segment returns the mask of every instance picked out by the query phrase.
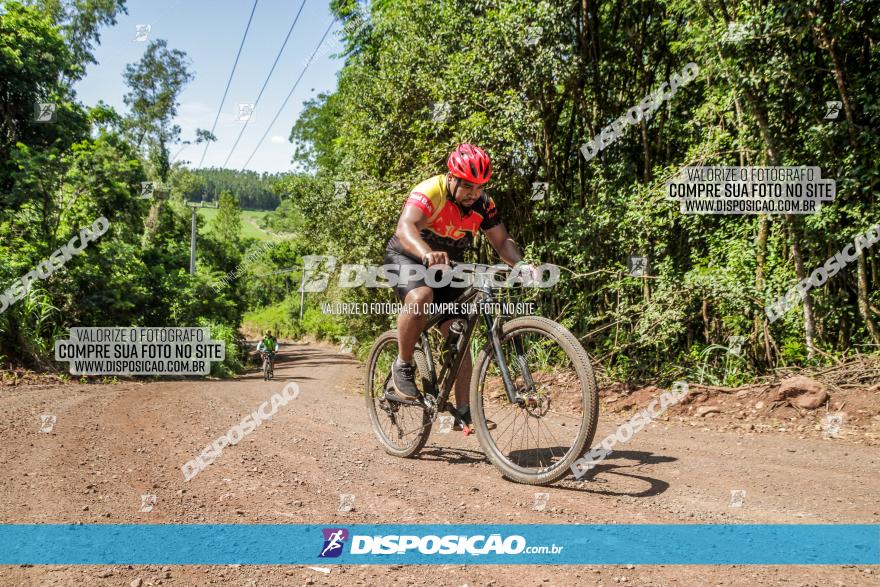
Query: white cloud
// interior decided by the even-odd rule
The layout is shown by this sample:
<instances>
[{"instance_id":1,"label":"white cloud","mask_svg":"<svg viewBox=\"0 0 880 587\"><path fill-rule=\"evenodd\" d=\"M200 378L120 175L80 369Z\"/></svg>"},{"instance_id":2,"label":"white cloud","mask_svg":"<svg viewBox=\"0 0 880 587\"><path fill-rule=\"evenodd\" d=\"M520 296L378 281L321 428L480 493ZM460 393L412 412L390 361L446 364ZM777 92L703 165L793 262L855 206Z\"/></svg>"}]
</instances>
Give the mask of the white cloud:
<instances>
[{"instance_id":1,"label":"white cloud","mask_svg":"<svg viewBox=\"0 0 880 587\"><path fill-rule=\"evenodd\" d=\"M287 142L287 140L282 136L278 135L275 135L271 136L270 141L273 144L283 144Z\"/></svg>"},{"instance_id":2,"label":"white cloud","mask_svg":"<svg viewBox=\"0 0 880 587\"><path fill-rule=\"evenodd\" d=\"M215 112L212 112L208 106L200 102L181 103L177 110L177 115L175 122L185 129L192 128L209 128Z\"/></svg>"}]
</instances>

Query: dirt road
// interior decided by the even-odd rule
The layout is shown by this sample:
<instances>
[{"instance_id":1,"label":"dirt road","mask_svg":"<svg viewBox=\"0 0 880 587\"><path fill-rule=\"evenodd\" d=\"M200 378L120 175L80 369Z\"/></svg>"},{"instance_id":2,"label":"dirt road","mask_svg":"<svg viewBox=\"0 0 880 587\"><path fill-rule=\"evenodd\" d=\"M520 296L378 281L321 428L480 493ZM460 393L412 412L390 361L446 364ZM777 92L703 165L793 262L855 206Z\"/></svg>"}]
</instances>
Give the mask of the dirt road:
<instances>
[{"instance_id":1,"label":"dirt road","mask_svg":"<svg viewBox=\"0 0 880 587\"><path fill-rule=\"evenodd\" d=\"M323 524L392 523L880 523L880 450L843 439L801 438L786 434L713 430L713 422L659 422L651 425L603 463L592 481L566 480L550 488L533 488L504 481L483 456L475 436L434 433L419 460L400 460L385 454L375 442L359 391L364 368L350 356L319 345L285 345L272 382L264 382L255 372L234 381L170 381L109 384L27 385L0 388L0 517L1 523L318 523ZM612 585L879 585L879 567L656 566L426 567L332 566L230 566L102 566L0 567L1 585L138 585L253 585ZM299 383L300 395L187 483L180 467L290 381ZM626 416L602 413L597 439L612 431ZM339 512L340 494L354 495L354 510ZM41 432L40 413L56 416L51 432ZM545 507L537 510L535 492L550 494Z\"/></svg>"}]
</instances>

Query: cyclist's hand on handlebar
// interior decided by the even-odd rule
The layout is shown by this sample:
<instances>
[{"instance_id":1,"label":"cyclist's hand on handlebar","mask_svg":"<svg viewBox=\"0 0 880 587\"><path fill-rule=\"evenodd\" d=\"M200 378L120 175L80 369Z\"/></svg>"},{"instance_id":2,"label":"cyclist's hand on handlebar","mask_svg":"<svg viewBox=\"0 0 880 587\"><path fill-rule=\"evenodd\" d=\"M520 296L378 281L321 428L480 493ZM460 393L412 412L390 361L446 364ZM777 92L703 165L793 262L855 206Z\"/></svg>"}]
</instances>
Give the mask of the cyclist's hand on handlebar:
<instances>
[{"instance_id":1,"label":"cyclist's hand on handlebar","mask_svg":"<svg viewBox=\"0 0 880 587\"><path fill-rule=\"evenodd\" d=\"M449 265L449 259L447 253L442 251L432 251L425 254L422 259L423 264L427 267L430 267L436 265Z\"/></svg>"},{"instance_id":2,"label":"cyclist's hand on handlebar","mask_svg":"<svg viewBox=\"0 0 880 587\"><path fill-rule=\"evenodd\" d=\"M522 263L517 268L519 274L523 279L525 284L540 281L541 272L533 263Z\"/></svg>"}]
</instances>

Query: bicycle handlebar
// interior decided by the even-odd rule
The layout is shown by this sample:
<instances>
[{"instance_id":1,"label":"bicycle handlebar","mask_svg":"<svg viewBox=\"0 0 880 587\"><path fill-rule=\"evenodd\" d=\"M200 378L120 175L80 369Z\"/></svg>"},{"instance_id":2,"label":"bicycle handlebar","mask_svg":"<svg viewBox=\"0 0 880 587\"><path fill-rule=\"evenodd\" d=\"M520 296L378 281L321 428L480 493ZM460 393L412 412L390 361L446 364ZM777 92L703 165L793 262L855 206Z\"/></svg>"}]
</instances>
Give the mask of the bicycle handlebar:
<instances>
[{"instance_id":1,"label":"bicycle handlebar","mask_svg":"<svg viewBox=\"0 0 880 587\"><path fill-rule=\"evenodd\" d=\"M497 265L486 265L486 267L495 269L499 271L512 271L514 268L506 265L502 267L503 266ZM459 262L450 259L447 264L450 268L454 268L460 264ZM423 259L422 265L429 269L429 267ZM475 263L470 263L467 265L472 265L477 266L483 264Z\"/></svg>"}]
</instances>

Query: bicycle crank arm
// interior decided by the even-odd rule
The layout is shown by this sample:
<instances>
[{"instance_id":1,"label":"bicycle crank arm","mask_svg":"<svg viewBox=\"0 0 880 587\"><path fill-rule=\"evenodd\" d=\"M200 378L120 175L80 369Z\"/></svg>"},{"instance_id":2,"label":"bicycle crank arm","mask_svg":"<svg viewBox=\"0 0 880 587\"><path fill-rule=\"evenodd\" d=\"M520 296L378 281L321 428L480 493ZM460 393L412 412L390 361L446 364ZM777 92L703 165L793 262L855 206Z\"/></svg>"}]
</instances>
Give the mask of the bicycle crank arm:
<instances>
[{"instance_id":1,"label":"bicycle crank arm","mask_svg":"<svg viewBox=\"0 0 880 587\"><path fill-rule=\"evenodd\" d=\"M424 403L421 401L421 397L417 398L413 400L407 400L399 399L392 395L388 395L387 390L383 398L388 401L403 405L410 405L422 407L425 407Z\"/></svg>"},{"instance_id":2,"label":"bicycle crank arm","mask_svg":"<svg viewBox=\"0 0 880 587\"><path fill-rule=\"evenodd\" d=\"M461 427L463 433L466 437L475 432L472 426L464 422L464 421L458 413L457 410L451 407L449 407L445 410L452 415L454 419L454 425Z\"/></svg>"}]
</instances>

